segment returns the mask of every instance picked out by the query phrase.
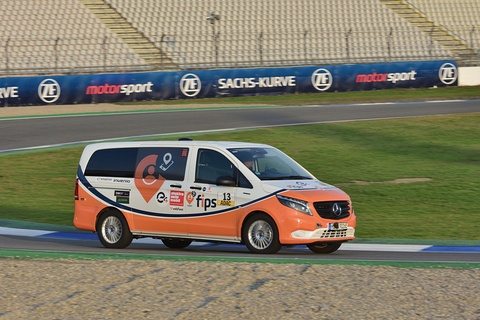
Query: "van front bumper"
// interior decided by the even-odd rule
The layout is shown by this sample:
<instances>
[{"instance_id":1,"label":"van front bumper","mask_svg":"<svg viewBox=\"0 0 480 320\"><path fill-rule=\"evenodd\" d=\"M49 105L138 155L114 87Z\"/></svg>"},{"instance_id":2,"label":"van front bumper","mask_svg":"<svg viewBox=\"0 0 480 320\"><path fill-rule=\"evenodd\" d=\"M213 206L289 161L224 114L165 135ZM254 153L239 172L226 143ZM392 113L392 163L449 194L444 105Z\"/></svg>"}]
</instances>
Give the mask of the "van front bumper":
<instances>
[{"instance_id":1,"label":"van front bumper","mask_svg":"<svg viewBox=\"0 0 480 320\"><path fill-rule=\"evenodd\" d=\"M320 228L313 231L301 230L297 230L291 233L292 239L305 240L353 240L354 238L355 228L351 227L347 227L347 229L343 230L329 230L326 228Z\"/></svg>"}]
</instances>

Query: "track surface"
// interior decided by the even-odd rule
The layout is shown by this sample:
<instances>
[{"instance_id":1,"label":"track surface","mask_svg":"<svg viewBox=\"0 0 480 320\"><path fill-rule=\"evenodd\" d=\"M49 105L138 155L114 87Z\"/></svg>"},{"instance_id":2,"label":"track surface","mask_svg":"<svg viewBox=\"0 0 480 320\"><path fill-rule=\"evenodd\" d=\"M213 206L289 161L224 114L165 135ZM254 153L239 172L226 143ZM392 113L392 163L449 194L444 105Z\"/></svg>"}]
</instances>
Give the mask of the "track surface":
<instances>
[{"instance_id":1,"label":"track surface","mask_svg":"<svg viewBox=\"0 0 480 320\"><path fill-rule=\"evenodd\" d=\"M355 121L367 119L375 119L480 112L480 99L470 101L453 101L445 102L376 104L329 106L283 107L228 109L222 109L175 111L165 111L119 114L49 117L0 120L0 152L7 150L99 140L138 136L167 134L211 130L227 130L233 128L245 128L343 121Z\"/></svg>"},{"instance_id":2,"label":"track surface","mask_svg":"<svg viewBox=\"0 0 480 320\"><path fill-rule=\"evenodd\" d=\"M143 112L139 113L49 117L14 119L0 119L0 152L10 150L97 140L147 135L169 134L209 130L227 130L233 128L245 128L343 121L355 121L362 120L480 112L480 100L458 101L422 103L373 104L336 106L282 107L233 109ZM129 248L120 250L109 250L102 247L98 240L76 240L50 239L3 235L0 239L0 249L84 252L106 252L143 254L240 257L251 258L260 256L250 254L244 246L207 246L197 247L193 246L183 250L175 250L164 247L160 241L156 244L134 242ZM395 261L431 261L480 262L480 253L410 252L361 251L344 249L328 255L313 254L306 248L285 248L268 258L362 260Z\"/></svg>"},{"instance_id":3,"label":"track surface","mask_svg":"<svg viewBox=\"0 0 480 320\"><path fill-rule=\"evenodd\" d=\"M0 236L0 249L17 250L49 251L91 253L147 254L156 255L195 256L250 258L262 258L258 255L251 254L244 245L226 245L196 246L194 242L190 247L180 250L170 249L164 246L159 239L156 244L150 243L133 242L127 249L108 249L103 247L98 240L74 240L33 238L14 236ZM396 261L454 262L480 262L480 253L452 252L422 252L380 251L364 249L360 250L341 249L331 254L314 254L305 247L300 246L293 248L283 248L277 254L264 256L270 258L295 259L343 260Z\"/></svg>"}]
</instances>

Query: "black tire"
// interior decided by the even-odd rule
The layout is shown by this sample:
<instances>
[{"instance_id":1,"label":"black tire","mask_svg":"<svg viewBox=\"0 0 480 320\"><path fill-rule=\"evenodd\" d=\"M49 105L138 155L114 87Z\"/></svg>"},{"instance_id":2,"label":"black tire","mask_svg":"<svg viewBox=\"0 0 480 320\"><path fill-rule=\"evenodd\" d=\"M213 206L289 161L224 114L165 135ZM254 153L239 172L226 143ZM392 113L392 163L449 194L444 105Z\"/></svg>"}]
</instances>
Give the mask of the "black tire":
<instances>
[{"instance_id":1,"label":"black tire","mask_svg":"<svg viewBox=\"0 0 480 320\"><path fill-rule=\"evenodd\" d=\"M98 236L101 243L107 248L116 248L121 249L129 246L133 239L133 237L130 231L127 223L123 215L119 212L115 210L110 210L102 214L98 222L97 229Z\"/></svg>"},{"instance_id":2,"label":"black tire","mask_svg":"<svg viewBox=\"0 0 480 320\"><path fill-rule=\"evenodd\" d=\"M260 213L248 218L244 225L242 232L242 239L249 250L253 253L272 254L278 252L282 246L279 241L278 230L274 220L266 214Z\"/></svg>"},{"instance_id":3,"label":"black tire","mask_svg":"<svg viewBox=\"0 0 480 320\"><path fill-rule=\"evenodd\" d=\"M342 243L340 242L335 242L331 243L319 243L307 245L310 250L315 253L322 253L326 254L336 252L334 251L338 250Z\"/></svg>"},{"instance_id":4,"label":"black tire","mask_svg":"<svg viewBox=\"0 0 480 320\"><path fill-rule=\"evenodd\" d=\"M165 246L169 247L167 248L178 249L182 249L188 247L192 242L193 241L188 239L172 238L163 238L161 239Z\"/></svg>"}]
</instances>

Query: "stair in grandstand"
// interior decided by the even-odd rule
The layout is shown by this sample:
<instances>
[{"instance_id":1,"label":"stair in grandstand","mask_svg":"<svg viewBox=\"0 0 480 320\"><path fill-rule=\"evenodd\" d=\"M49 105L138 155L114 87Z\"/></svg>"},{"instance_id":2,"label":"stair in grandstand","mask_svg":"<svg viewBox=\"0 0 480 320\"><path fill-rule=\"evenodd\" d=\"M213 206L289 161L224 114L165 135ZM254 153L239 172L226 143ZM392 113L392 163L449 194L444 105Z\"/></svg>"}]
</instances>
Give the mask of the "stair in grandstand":
<instances>
[{"instance_id":1,"label":"stair in grandstand","mask_svg":"<svg viewBox=\"0 0 480 320\"><path fill-rule=\"evenodd\" d=\"M394 12L412 25L426 34L433 40L442 45L460 59L459 64L468 64L475 54L474 50L468 48L468 46L465 41L461 39L445 26L439 25L432 21L419 9L407 1L403 0L378 0Z\"/></svg>"},{"instance_id":2,"label":"stair in grandstand","mask_svg":"<svg viewBox=\"0 0 480 320\"><path fill-rule=\"evenodd\" d=\"M178 66L169 58L146 37L134 27L109 4L102 0L79 0L85 7L89 9L91 13L95 15L102 23L114 33L136 53L149 65L158 70L179 70Z\"/></svg>"}]
</instances>

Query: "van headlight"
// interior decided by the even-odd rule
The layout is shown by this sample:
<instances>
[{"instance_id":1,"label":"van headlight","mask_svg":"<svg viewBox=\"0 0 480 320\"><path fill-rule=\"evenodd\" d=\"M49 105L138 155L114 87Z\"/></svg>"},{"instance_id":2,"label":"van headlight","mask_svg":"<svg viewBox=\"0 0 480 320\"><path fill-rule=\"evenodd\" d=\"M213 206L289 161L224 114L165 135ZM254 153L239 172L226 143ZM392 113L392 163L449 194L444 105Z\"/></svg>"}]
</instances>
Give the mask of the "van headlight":
<instances>
[{"instance_id":1,"label":"van headlight","mask_svg":"<svg viewBox=\"0 0 480 320\"><path fill-rule=\"evenodd\" d=\"M313 216L313 215L308 205L308 202L306 201L301 200L278 195L276 195L280 203L295 210L296 210L308 215Z\"/></svg>"}]
</instances>

